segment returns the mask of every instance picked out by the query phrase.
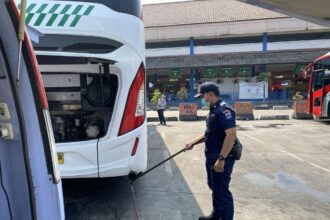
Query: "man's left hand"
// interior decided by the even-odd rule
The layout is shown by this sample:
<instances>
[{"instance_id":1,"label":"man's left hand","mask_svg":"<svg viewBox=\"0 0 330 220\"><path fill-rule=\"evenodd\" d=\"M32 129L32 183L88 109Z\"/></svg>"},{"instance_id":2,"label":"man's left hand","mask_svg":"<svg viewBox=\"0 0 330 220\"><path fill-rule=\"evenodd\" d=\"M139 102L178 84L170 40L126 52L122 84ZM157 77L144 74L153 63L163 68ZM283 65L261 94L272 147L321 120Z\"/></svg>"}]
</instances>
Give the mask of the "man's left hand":
<instances>
[{"instance_id":1,"label":"man's left hand","mask_svg":"<svg viewBox=\"0 0 330 220\"><path fill-rule=\"evenodd\" d=\"M221 174L224 170L225 161L223 160L217 160L215 164L214 165L214 171L216 172L220 172Z\"/></svg>"}]
</instances>

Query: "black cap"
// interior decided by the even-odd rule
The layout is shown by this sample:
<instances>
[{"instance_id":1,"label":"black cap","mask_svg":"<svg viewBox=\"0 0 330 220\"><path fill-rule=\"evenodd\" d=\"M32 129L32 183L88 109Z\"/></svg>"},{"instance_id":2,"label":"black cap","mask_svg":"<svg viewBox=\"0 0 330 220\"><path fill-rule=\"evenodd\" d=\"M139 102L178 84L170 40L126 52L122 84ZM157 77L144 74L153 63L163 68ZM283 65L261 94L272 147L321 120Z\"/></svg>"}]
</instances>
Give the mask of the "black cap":
<instances>
[{"instance_id":1,"label":"black cap","mask_svg":"<svg viewBox=\"0 0 330 220\"><path fill-rule=\"evenodd\" d=\"M201 97L204 93L212 91L219 91L219 88L217 84L212 82L205 82L207 83L203 83L200 87L200 90L198 94L193 97L197 98Z\"/></svg>"}]
</instances>

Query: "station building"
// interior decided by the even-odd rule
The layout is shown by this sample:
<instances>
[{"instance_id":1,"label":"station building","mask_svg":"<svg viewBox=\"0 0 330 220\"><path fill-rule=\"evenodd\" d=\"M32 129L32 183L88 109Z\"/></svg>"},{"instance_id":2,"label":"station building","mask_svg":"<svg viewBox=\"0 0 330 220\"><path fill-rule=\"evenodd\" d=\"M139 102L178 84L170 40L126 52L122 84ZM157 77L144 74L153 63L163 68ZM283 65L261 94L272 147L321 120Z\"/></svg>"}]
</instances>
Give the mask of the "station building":
<instances>
[{"instance_id":1,"label":"station building","mask_svg":"<svg viewBox=\"0 0 330 220\"><path fill-rule=\"evenodd\" d=\"M193 95L197 93L199 85L206 81L213 81L220 85L223 99L238 100L239 82L257 82L263 80L268 80L269 99L284 100L289 100L295 92L307 92L308 80L302 77L302 68L316 58L330 51L330 29L322 26L233 0L195 0L181 2L144 5L142 15L145 26L146 44L146 60L148 91L149 98L156 88L167 95L167 100L171 103L176 103L181 101L193 101ZM179 95L184 89L189 96L183 99Z\"/></svg>"}]
</instances>

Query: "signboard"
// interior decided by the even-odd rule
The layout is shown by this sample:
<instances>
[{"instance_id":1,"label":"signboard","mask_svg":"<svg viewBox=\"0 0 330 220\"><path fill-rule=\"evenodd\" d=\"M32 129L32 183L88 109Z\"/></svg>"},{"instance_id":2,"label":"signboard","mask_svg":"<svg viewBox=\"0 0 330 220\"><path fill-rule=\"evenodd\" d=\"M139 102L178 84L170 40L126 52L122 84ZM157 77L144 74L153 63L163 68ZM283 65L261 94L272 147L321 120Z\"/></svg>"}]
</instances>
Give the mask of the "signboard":
<instances>
[{"instance_id":1,"label":"signboard","mask_svg":"<svg viewBox=\"0 0 330 220\"><path fill-rule=\"evenodd\" d=\"M216 76L216 72L215 67L207 67L206 66L205 71L203 76L206 78L215 78Z\"/></svg>"},{"instance_id":2,"label":"signboard","mask_svg":"<svg viewBox=\"0 0 330 220\"><path fill-rule=\"evenodd\" d=\"M222 68L221 69L221 76L224 77L231 77L232 75L232 67L224 67Z\"/></svg>"},{"instance_id":3,"label":"signboard","mask_svg":"<svg viewBox=\"0 0 330 220\"><path fill-rule=\"evenodd\" d=\"M240 82L239 85L239 99L261 99L268 98L268 82L264 81L256 83Z\"/></svg>"},{"instance_id":4,"label":"signboard","mask_svg":"<svg viewBox=\"0 0 330 220\"><path fill-rule=\"evenodd\" d=\"M187 115L193 116L197 116L197 103L180 103L179 106L179 113L180 115L184 115L189 116Z\"/></svg>"},{"instance_id":5,"label":"signboard","mask_svg":"<svg viewBox=\"0 0 330 220\"><path fill-rule=\"evenodd\" d=\"M174 68L176 69L171 69L170 74L170 78L175 79L179 78L181 74L180 71L180 69L178 68Z\"/></svg>"},{"instance_id":6,"label":"signboard","mask_svg":"<svg viewBox=\"0 0 330 220\"><path fill-rule=\"evenodd\" d=\"M251 67L249 66L241 66L243 67L239 67L239 70L238 75L240 76L244 76L251 75Z\"/></svg>"}]
</instances>

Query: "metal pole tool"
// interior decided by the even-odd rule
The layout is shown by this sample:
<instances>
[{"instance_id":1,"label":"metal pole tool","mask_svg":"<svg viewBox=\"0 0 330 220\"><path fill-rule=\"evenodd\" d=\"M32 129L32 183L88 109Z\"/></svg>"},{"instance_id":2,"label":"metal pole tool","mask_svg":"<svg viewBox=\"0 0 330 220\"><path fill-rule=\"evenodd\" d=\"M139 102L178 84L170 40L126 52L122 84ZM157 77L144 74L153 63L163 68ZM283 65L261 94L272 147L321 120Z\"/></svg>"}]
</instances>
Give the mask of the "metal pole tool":
<instances>
[{"instance_id":1,"label":"metal pole tool","mask_svg":"<svg viewBox=\"0 0 330 220\"><path fill-rule=\"evenodd\" d=\"M17 72L16 81L17 85L19 84L20 76L20 69L22 53L22 43L24 40L25 26L26 8L27 1L26 0L22 0L21 3L20 17L19 22L18 36L19 44L19 54L17 68Z\"/></svg>"},{"instance_id":2,"label":"metal pole tool","mask_svg":"<svg viewBox=\"0 0 330 220\"><path fill-rule=\"evenodd\" d=\"M128 177L129 177L130 180L131 190L133 201L136 217L137 220L139 220L139 216L138 211L136 204L134 189L133 185L134 181L135 181L151 171L156 168L168 161L170 160L181 153L186 151L186 148L184 148L166 159L162 161L154 166L150 168L146 171L142 173L142 172L136 175L135 173L130 173Z\"/></svg>"}]
</instances>

